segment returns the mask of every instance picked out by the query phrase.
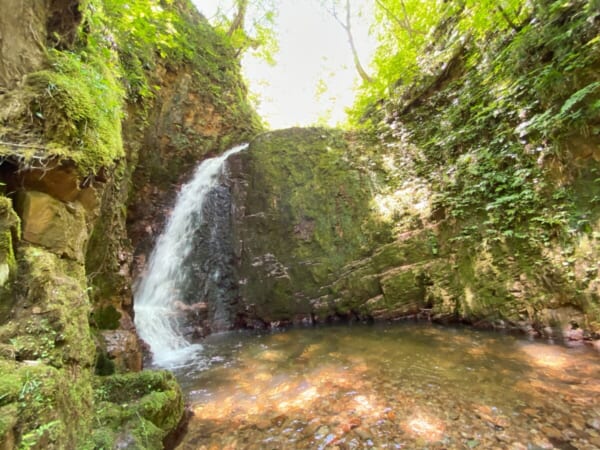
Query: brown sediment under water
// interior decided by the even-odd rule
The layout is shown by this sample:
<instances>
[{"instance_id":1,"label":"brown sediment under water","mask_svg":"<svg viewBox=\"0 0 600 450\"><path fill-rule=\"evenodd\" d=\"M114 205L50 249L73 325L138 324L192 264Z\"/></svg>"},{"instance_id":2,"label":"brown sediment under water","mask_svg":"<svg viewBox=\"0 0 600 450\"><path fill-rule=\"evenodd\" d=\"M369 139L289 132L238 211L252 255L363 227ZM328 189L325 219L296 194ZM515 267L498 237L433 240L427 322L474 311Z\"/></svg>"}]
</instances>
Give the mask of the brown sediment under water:
<instances>
[{"instance_id":1,"label":"brown sediment under water","mask_svg":"<svg viewBox=\"0 0 600 450\"><path fill-rule=\"evenodd\" d=\"M510 335L497 334L464 328L447 328L418 324L340 326L294 329L269 333L231 333L213 336L205 341L202 360L175 370L194 413L179 449L563 449L600 449L600 354L586 346L570 348Z\"/></svg>"}]
</instances>

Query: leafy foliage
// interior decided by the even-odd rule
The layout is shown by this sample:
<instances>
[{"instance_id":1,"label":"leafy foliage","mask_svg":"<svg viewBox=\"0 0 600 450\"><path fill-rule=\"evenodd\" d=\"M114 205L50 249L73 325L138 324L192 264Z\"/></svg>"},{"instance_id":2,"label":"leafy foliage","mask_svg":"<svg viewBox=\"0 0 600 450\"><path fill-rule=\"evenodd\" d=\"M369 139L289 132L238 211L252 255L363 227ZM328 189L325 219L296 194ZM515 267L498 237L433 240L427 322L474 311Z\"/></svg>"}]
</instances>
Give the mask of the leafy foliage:
<instances>
[{"instance_id":1,"label":"leafy foliage","mask_svg":"<svg viewBox=\"0 0 600 450\"><path fill-rule=\"evenodd\" d=\"M379 42L372 64L376 73L372 83L364 83L361 87L355 106L350 112L351 121L358 122L372 103L387 96L394 95L425 75L433 75L446 63L455 45L462 45L472 37L482 39L492 32L501 32L508 28L518 28L531 11L524 0L481 1L471 0L449 2L434 0L376 0L376 19L373 31Z\"/></svg>"},{"instance_id":2,"label":"leafy foliage","mask_svg":"<svg viewBox=\"0 0 600 450\"><path fill-rule=\"evenodd\" d=\"M226 5L221 4L213 21L216 28L221 34L236 51L239 56L248 51L271 65L275 64L274 56L278 50L278 42L276 38L275 25L278 12L278 8L275 0L235 0L235 7L236 11L234 17L229 17L226 11Z\"/></svg>"},{"instance_id":3,"label":"leafy foliage","mask_svg":"<svg viewBox=\"0 0 600 450\"><path fill-rule=\"evenodd\" d=\"M67 51L60 52L53 49L50 54L51 69L35 73L28 77L27 83L41 93L35 98L31 107L35 117L44 131L44 135L52 141L54 146L64 146L64 150L55 147L55 153L67 152L71 153L71 157L84 171L96 171L99 167L110 165L114 159L122 156L121 127L121 110L124 93L120 84L114 75L115 66L100 58L96 54L84 52L78 54Z\"/></svg>"},{"instance_id":4,"label":"leafy foliage","mask_svg":"<svg viewBox=\"0 0 600 450\"><path fill-rule=\"evenodd\" d=\"M372 31L375 35L379 43L371 64L375 72L372 76L372 82L362 84L354 107L350 112L351 120L357 122L365 111L372 103L393 93L399 85L407 84L413 81L419 72L419 57L427 44L429 31L441 20L444 8L439 8L436 1L406 0L402 1L394 0L380 0L376 2L375 19L376 25Z\"/></svg>"},{"instance_id":5,"label":"leafy foliage","mask_svg":"<svg viewBox=\"0 0 600 450\"><path fill-rule=\"evenodd\" d=\"M363 90L363 95L356 104L352 117L385 140L412 142L419 149L415 157L417 174L429 180L434 191L436 205L463 228L455 239L494 241L518 240L534 246L548 245L551 240L560 237L568 238L575 231L586 231L588 222L575 205L575 193L565 180L552 175L551 167L564 167L564 160L569 158L565 143L579 137L599 142L600 86L597 80L597 71L600 66L600 46L598 41L599 15L592 1L577 1L495 2L463 2L450 4L444 12L438 14L439 23L425 38L412 41L419 51L432 53L426 58L416 59L409 51L403 63L393 66L382 58L383 70L379 92ZM394 36L409 38L407 30L398 30Z\"/></svg>"}]
</instances>

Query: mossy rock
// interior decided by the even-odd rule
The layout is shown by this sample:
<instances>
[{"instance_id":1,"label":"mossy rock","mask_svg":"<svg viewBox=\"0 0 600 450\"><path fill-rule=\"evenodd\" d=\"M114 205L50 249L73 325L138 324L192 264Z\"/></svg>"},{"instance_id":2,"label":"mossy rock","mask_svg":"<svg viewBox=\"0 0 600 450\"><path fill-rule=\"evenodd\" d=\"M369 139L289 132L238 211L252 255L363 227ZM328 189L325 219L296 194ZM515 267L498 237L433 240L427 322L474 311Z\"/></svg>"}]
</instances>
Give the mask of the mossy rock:
<instances>
[{"instance_id":1,"label":"mossy rock","mask_svg":"<svg viewBox=\"0 0 600 450\"><path fill-rule=\"evenodd\" d=\"M424 270L420 265L416 265L406 268L400 268L392 271L381 278L381 285L386 305L401 315L418 313L420 309L425 306L425 281L426 275Z\"/></svg>"},{"instance_id":2,"label":"mossy rock","mask_svg":"<svg viewBox=\"0 0 600 450\"><path fill-rule=\"evenodd\" d=\"M377 273L381 273L387 269L399 266L418 263L432 259L438 256L431 238L432 235L427 229L407 239L400 240L383 246L377 249L371 259L371 265Z\"/></svg>"},{"instance_id":3,"label":"mossy rock","mask_svg":"<svg viewBox=\"0 0 600 450\"><path fill-rule=\"evenodd\" d=\"M120 324L119 322L122 316L122 314L112 305L106 305L102 307L95 308L92 315L92 319L93 323L97 329L104 330L115 330L119 328Z\"/></svg>"},{"instance_id":4,"label":"mossy rock","mask_svg":"<svg viewBox=\"0 0 600 450\"><path fill-rule=\"evenodd\" d=\"M0 449L5 450L11 450L15 448L16 440L14 429L17 423L18 417L18 406L14 403L4 406L0 406Z\"/></svg>"},{"instance_id":5,"label":"mossy rock","mask_svg":"<svg viewBox=\"0 0 600 450\"><path fill-rule=\"evenodd\" d=\"M0 195L0 324L6 322L10 317L10 311L14 305L15 299L12 290L12 285L10 282L15 278L17 264L14 251L15 241L19 239L20 235L20 220L13 208L11 200L4 196Z\"/></svg>"},{"instance_id":6,"label":"mossy rock","mask_svg":"<svg viewBox=\"0 0 600 450\"><path fill-rule=\"evenodd\" d=\"M26 246L19 250L19 284L27 288L18 294L22 297L18 308L16 308L14 320L21 326L14 331L19 334L13 338L18 359L41 359L58 367L75 363L88 368L93 367L95 352L88 323L89 305L84 268L78 263L60 257L39 247Z\"/></svg>"},{"instance_id":7,"label":"mossy rock","mask_svg":"<svg viewBox=\"0 0 600 450\"><path fill-rule=\"evenodd\" d=\"M72 368L67 370L59 369L42 364L21 363L2 361L0 365L0 377L3 387L3 397L0 403L0 435L12 439L22 448L40 449L77 448L82 444L83 437L79 431L88 429L91 418L92 396L91 381L86 373Z\"/></svg>"},{"instance_id":8,"label":"mossy rock","mask_svg":"<svg viewBox=\"0 0 600 450\"><path fill-rule=\"evenodd\" d=\"M122 374L105 377L97 377L95 381L96 405L96 421L101 425L93 433L91 444L96 448L108 447L112 448L116 445L124 445L128 448L137 449L162 449L162 441L169 432L174 429L182 418L184 406L182 392L173 375L166 371L143 371L138 373Z\"/></svg>"},{"instance_id":9,"label":"mossy rock","mask_svg":"<svg viewBox=\"0 0 600 450\"><path fill-rule=\"evenodd\" d=\"M342 269L347 263L365 255L365 248L375 244L378 228L371 214L370 200L372 191L370 178L361 167L354 164L355 150L341 131L319 128L293 128L264 134L252 141L247 151L234 156L241 164L234 163L234 203L236 210L245 212L234 224L235 241L244 242L238 253L242 255L240 278L247 280L241 289L250 311L262 320L291 320L294 316L309 314L313 308L311 300L328 293L326 287L338 278ZM349 311L349 305L338 304L339 311Z\"/></svg>"}]
</instances>

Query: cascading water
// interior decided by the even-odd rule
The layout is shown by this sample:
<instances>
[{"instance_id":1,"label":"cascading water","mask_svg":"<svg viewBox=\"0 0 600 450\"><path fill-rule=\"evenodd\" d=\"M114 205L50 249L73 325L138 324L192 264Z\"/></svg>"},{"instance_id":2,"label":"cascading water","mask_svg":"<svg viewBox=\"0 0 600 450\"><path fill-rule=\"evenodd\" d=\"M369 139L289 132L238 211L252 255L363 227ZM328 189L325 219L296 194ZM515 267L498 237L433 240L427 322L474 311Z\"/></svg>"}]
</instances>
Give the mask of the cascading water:
<instances>
[{"instance_id":1,"label":"cascading water","mask_svg":"<svg viewBox=\"0 0 600 450\"><path fill-rule=\"evenodd\" d=\"M184 270L184 265L194 248L194 240L197 230L203 221L203 207L209 193L218 183L226 160L229 156L246 148L247 144L233 148L217 158L206 159L197 168L191 181L183 187L177 198L175 206L164 231L159 237L149 261L147 271L134 295L135 322L139 335L151 348L154 364L164 367L175 367L188 361L202 349L202 345L189 343L180 330L177 318L177 302L181 302L186 288L190 283L188 270Z\"/></svg>"}]
</instances>

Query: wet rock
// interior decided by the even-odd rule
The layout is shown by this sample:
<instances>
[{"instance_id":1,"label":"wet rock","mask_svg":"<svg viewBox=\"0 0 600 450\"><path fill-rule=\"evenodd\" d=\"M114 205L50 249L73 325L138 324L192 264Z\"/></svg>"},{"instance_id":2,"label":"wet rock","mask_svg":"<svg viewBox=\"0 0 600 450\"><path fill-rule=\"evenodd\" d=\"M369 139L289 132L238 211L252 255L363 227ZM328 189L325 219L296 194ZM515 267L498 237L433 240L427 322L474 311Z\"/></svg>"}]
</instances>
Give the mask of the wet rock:
<instances>
[{"instance_id":1,"label":"wet rock","mask_svg":"<svg viewBox=\"0 0 600 450\"><path fill-rule=\"evenodd\" d=\"M540 431L546 436L551 439L561 439L562 437L562 433L558 430L555 428L547 426L543 426Z\"/></svg>"},{"instance_id":2,"label":"wet rock","mask_svg":"<svg viewBox=\"0 0 600 450\"><path fill-rule=\"evenodd\" d=\"M525 408L523 411L523 413L528 415L534 417L538 416L539 413L537 409L531 408Z\"/></svg>"},{"instance_id":3,"label":"wet rock","mask_svg":"<svg viewBox=\"0 0 600 450\"><path fill-rule=\"evenodd\" d=\"M105 330L100 332L103 338L106 351L108 355L114 363L118 372L132 371L136 372L142 370L142 353L137 334L131 331L123 330Z\"/></svg>"},{"instance_id":4,"label":"wet rock","mask_svg":"<svg viewBox=\"0 0 600 450\"><path fill-rule=\"evenodd\" d=\"M357 417L352 417L354 418L351 418L340 426L340 430L344 433L347 433L361 425L362 421L361 419Z\"/></svg>"},{"instance_id":5,"label":"wet rock","mask_svg":"<svg viewBox=\"0 0 600 450\"><path fill-rule=\"evenodd\" d=\"M271 423L272 425L280 428L281 427L286 423L288 419L287 416L283 415L279 415L271 419Z\"/></svg>"},{"instance_id":6,"label":"wet rock","mask_svg":"<svg viewBox=\"0 0 600 450\"><path fill-rule=\"evenodd\" d=\"M508 418L500 414L496 408L487 406L475 406L474 410L477 416L483 420L484 420L498 429L503 429L509 426L510 422Z\"/></svg>"},{"instance_id":7,"label":"wet rock","mask_svg":"<svg viewBox=\"0 0 600 450\"><path fill-rule=\"evenodd\" d=\"M565 339L568 341L582 342L584 339L584 330L580 328L567 327L563 332Z\"/></svg>"},{"instance_id":8,"label":"wet rock","mask_svg":"<svg viewBox=\"0 0 600 450\"><path fill-rule=\"evenodd\" d=\"M329 434L329 427L327 426L323 426L319 427L315 434L315 438L319 440L324 438L325 437Z\"/></svg>"},{"instance_id":9,"label":"wet rock","mask_svg":"<svg viewBox=\"0 0 600 450\"><path fill-rule=\"evenodd\" d=\"M583 431L585 427L583 419L580 415L579 417L575 418L572 419L571 422L572 427L576 429L578 431Z\"/></svg>"},{"instance_id":10,"label":"wet rock","mask_svg":"<svg viewBox=\"0 0 600 450\"><path fill-rule=\"evenodd\" d=\"M496 433L495 436L497 440L504 443L508 443L511 442L512 437L508 434L504 432L499 432L501 433Z\"/></svg>"},{"instance_id":11,"label":"wet rock","mask_svg":"<svg viewBox=\"0 0 600 450\"><path fill-rule=\"evenodd\" d=\"M600 418L599 418L595 417L597 418L593 418L586 421L586 425L590 428L591 428L597 431L600 431Z\"/></svg>"}]
</instances>

